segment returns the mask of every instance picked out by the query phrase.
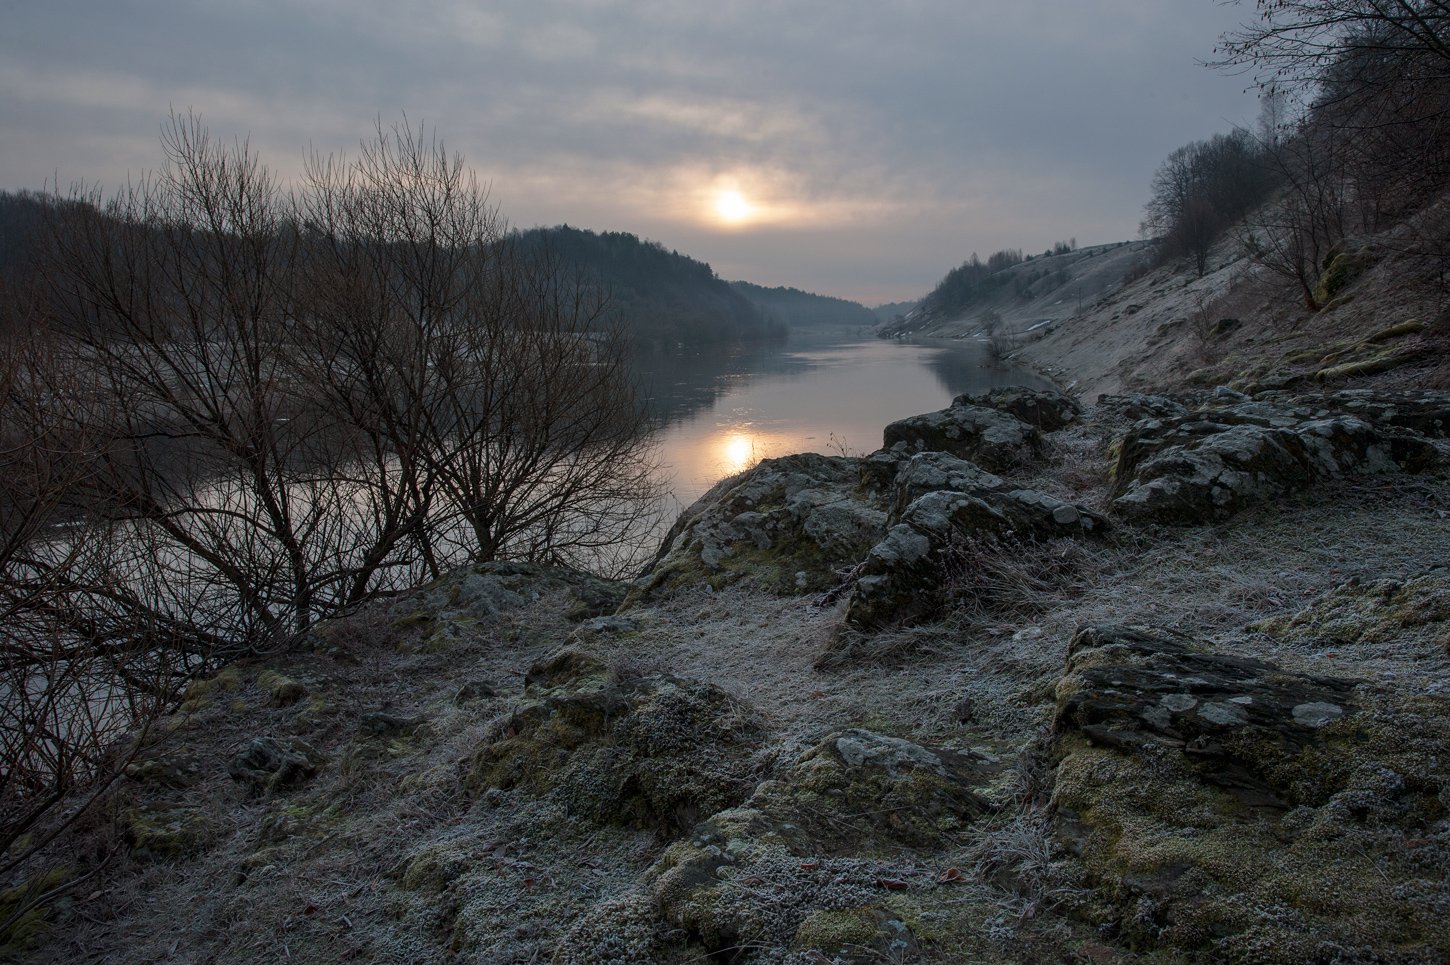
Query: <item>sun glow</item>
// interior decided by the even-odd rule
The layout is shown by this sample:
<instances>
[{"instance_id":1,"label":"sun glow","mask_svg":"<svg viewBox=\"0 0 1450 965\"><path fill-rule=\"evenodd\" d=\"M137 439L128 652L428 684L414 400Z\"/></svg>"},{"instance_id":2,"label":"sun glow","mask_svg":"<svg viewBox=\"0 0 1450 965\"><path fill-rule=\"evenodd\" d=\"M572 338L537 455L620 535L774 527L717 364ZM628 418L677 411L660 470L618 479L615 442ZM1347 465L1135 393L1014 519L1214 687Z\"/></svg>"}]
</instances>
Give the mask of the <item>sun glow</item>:
<instances>
[{"instance_id":1,"label":"sun glow","mask_svg":"<svg viewBox=\"0 0 1450 965\"><path fill-rule=\"evenodd\" d=\"M727 224L741 224L750 218L754 211L754 207L739 190L722 190L715 197L714 206L715 212L720 221Z\"/></svg>"},{"instance_id":2,"label":"sun glow","mask_svg":"<svg viewBox=\"0 0 1450 965\"><path fill-rule=\"evenodd\" d=\"M752 467L760 458L756 451L755 439L752 435L736 432L725 437L720 446L721 464L724 474L730 475Z\"/></svg>"}]
</instances>

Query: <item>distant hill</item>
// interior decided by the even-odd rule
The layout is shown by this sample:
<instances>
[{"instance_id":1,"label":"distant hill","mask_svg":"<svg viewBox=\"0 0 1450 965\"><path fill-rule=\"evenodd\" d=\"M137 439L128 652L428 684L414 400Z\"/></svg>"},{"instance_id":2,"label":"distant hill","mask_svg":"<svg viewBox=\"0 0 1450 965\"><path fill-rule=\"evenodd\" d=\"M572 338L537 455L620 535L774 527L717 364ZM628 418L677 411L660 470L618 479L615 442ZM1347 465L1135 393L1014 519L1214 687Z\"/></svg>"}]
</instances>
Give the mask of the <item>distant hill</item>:
<instances>
[{"instance_id":1,"label":"distant hill","mask_svg":"<svg viewBox=\"0 0 1450 965\"><path fill-rule=\"evenodd\" d=\"M856 302L807 292L788 287L769 288L742 281L734 281L729 285L769 316L791 328L820 327L873 327L878 320L872 312Z\"/></svg>"},{"instance_id":2,"label":"distant hill","mask_svg":"<svg viewBox=\"0 0 1450 965\"><path fill-rule=\"evenodd\" d=\"M535 228L519 233L518 240L524 245L548 246L562 261L583 271L589 281L599 285L610 297L609 311L618 318L628 333L640 342L693 344L782 336L785 328L728 283L718 278L710 265L625 232L594 232L565 225L549 228Z\"/></svg>"},{"instance_id":3,"label":"distant hill","mask_svg":"<svg viewBox=\"0 0 1450 965\"><path fill-rule=\"evenodd\" d=\"M903 301L884 303L873 307L871 311L878 321L887 322L900 315L905 315L919 306L921 301Z\"/></svg>"},{"instance_id":4,"label":"distant hill","mask_svg":"<svg viewBox=\"0 0 1450 965\"><path fill-rule=\"evenodd\" d=\"M1055 251L1029 257L1010 249L995 253L984 262L975 257L949 272L931 293L898 320L886 322L878 332L885 336L910 334L973 335L987 327L986 317L993 316L1007 330L1018 331L1074 315L1120 285L1126 276L1143 269L1148 252L1147 242L1121 242L1078 249L1060 245Z\"/></svg>"}]
</instances>

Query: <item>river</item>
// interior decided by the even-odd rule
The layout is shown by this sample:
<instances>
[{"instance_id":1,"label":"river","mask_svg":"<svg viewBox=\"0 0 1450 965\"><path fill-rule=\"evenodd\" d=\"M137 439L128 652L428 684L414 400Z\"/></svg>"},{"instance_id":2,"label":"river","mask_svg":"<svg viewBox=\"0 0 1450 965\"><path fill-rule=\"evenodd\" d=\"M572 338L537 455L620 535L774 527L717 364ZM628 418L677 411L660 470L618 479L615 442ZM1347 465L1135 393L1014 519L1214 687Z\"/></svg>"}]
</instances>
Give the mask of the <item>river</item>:
<instances>
[{"instance_id":1,"label":"river","mask_svg":"<svg viewBox=\"0 0 1450 965\"><path fill-rule=\"evenodd\" d=\"M1047 386L1045 379L1030 371L990 361L980 342L955 340L887 340L853 334L806 332L777 343L704 347L639 361L641 380L663 420L661 455L670 475L670 491L682 508L695 500L721 478L747 468L762 459L800 452L866 454L880 447L884 425L897 419L946 407L957 394L1008 385Z\"/></svg>"}]
</instances>

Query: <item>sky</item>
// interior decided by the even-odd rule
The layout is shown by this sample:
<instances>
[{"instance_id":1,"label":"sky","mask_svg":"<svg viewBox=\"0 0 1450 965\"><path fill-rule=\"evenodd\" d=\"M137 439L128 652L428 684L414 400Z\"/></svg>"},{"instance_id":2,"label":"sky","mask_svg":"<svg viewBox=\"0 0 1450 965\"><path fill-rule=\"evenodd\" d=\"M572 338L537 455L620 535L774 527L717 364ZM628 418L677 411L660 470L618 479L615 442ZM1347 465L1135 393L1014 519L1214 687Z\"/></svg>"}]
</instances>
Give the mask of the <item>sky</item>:
<instances>
[{"instance_id":1,"label":"sky","mask_svg":"<svg viewBox=\"0 0 1450 965\"><path fill-rule=\"evenodd\" d=\"M0 0L0 190L36 189L79 182L110 187L162 162L158 133L170 110L199 112L215 135L248 139L269 166L286 178L300 174L307 152L353 153L379 122L424 124L465 157L515 227L561 224L634 233L710 263L723 278L795 287L873 304L918 298L969 255L1011 247L1033 253L1069 237L1084 245L1135 238L1152 173L1171 149L1254 120L1258 104L1247 80L1201 67L1220 35L1253 11L1213 0L432 0Z\"/></svg>"}]
</instances>

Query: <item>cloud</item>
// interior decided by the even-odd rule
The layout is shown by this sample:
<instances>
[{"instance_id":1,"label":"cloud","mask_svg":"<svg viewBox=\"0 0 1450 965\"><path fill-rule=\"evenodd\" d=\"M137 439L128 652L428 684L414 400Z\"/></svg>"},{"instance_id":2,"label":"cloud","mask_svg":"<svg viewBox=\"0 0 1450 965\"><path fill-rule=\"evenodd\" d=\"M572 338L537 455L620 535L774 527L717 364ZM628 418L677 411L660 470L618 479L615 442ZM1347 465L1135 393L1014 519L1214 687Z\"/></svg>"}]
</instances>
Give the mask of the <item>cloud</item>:
<instances>
[{"instance_id":1,"label":"cloud","mask_svg":"<svg viewBox=\"0 0 1450 965\"><path fill-rule=\"evenodd\" d=\"M1039 249L1064 236L1099 242L1132 236L1153 169L1172 148L1252 117L1255 105L1239 79L1214 75L1195 64L1240 14L1231 8L1166 0L1018 0L1010 4L955 0L805 0L787 5L745 0L696 5L664 0L469 0L420 4L383 0L230 0L223 2L57 0L10 11L0 45L0 188L38 187L49 177L115 182L160 160L159 148L145 149L170 107L199 109L221 136L245 135L283 175L298 173L309 146L325 152L352 150L378 118L428 122L477 167L516 224L568 223L649 234L734 276L864 298L917 296L970 253L1010 246ZM709 215L712 194L729 182L749 198L758 217L728 230Z\"/></svg>"}]
</instances>

